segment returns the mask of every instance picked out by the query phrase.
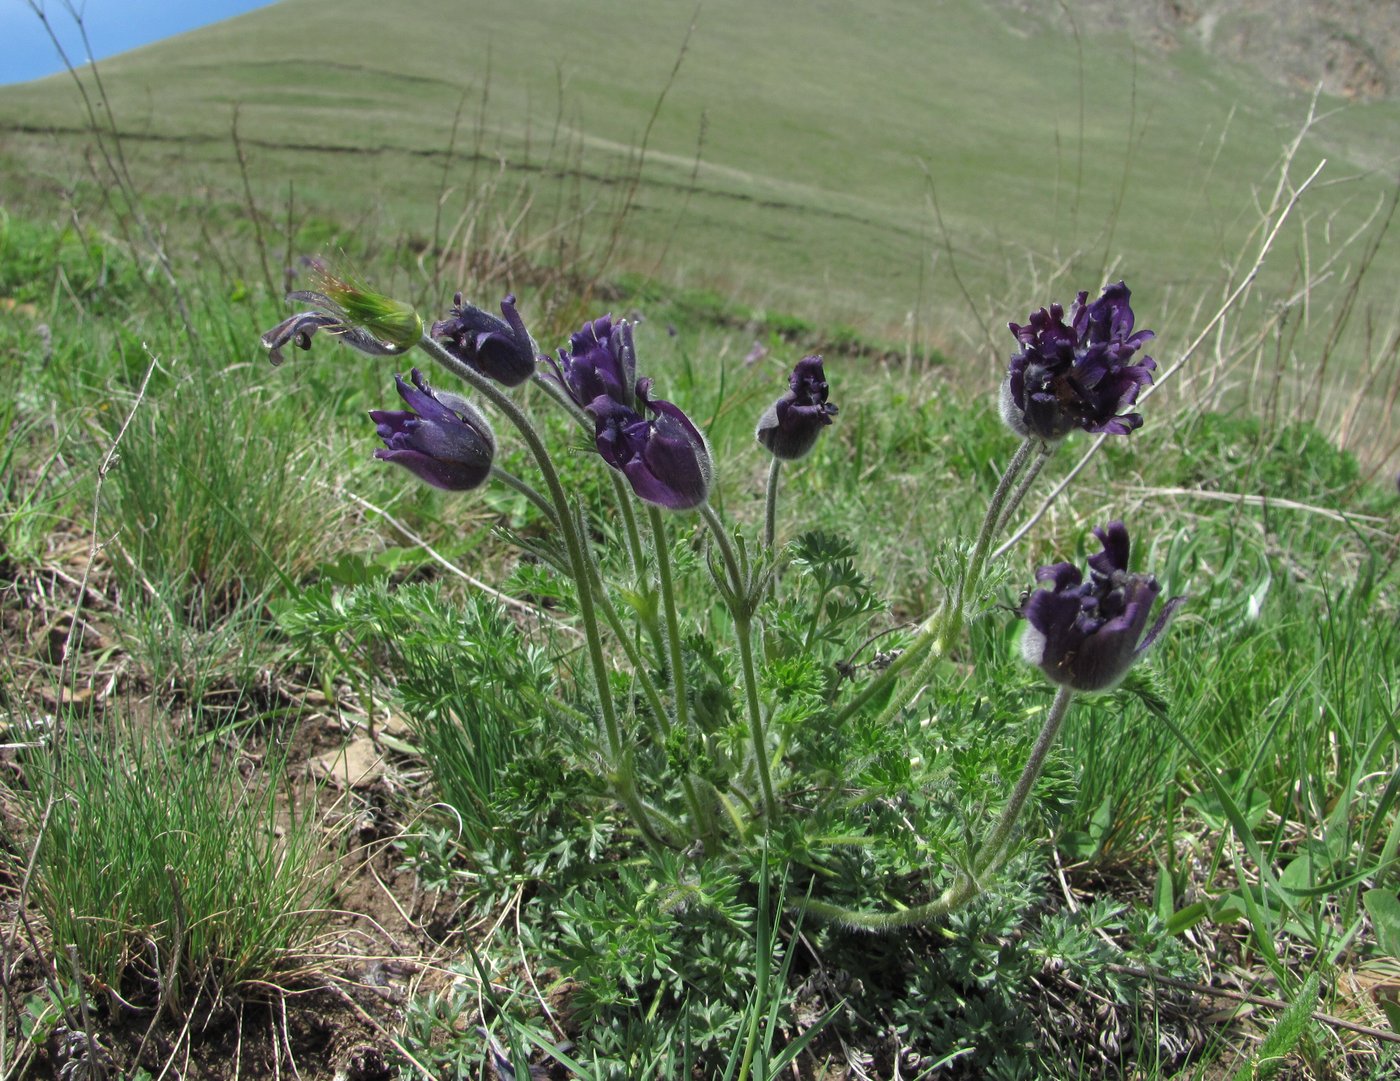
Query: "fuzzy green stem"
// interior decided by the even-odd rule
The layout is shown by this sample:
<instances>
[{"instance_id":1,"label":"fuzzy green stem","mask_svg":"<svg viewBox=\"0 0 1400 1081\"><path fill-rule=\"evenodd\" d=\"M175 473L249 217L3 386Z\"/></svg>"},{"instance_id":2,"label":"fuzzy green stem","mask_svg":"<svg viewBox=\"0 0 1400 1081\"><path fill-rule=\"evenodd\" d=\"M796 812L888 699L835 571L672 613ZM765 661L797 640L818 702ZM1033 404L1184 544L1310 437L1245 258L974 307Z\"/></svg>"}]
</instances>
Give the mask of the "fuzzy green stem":
<instances>
[{"instance_id":1,"label":"fuzzy green stem","mask_svg":"<svg viewBox=\"0 0 1400 1081\"><path fill-rule=\"evenodd\" d=\"M591 432L593 428L593 424L589 416L572 398L569 393L558 380L537 370L532 381L566 411L581 427Z\"/></svg>"},{"instance_id":2,"label":"fuzzy green stem","mask_svg":"<svg viewBox=\"0 0 1400 1081\"><path fill-rule=\"evenodd\" d=\"M613 469L607 469L613 488L614 496L624 523L629 557L635 580L639 586L644 586L645 562L644 550L632 505L632 498L621 478ZM569 393L556 378L537 372L533 381L566 412L581 428L591 433L594 427L592 419L572 398Z\"/></svg>"},{"instance_id":3,"label":"fuzzy green stem","mask_svg":"<svg viewBox=\"0 0 1400 1081\"><path fill-rule=\"evenodd\" d=\"M1033 486L1044 466L1054 454L1058 444L1042 442L1036 455L1002 510L993 531L994 536L999 535L1003 532ZM1006 548L997 548L989 559L994 560L1003 555Z\"/></svg>"},{"instance_id":4,"label":"fuzzy green stem","mask_svg":"<svg viewBox=\"0 0 1400 1081\"><path fill-rule=\"evenodd\" d=\"M985 566L987 551L1001 521L1003 508L1018 478L1029 460L1037 440L1028 436L1018 448L1006 469L990 501L965 571L958 588L956 607L961 611L978 584Z\"/></svg>"},{"instance_id":5,"label":"fuzzy green stem","mask_svg":"<svg viewBox=\"0 0 1400 1081\"><path fill-rule=\"evenodd\" d=\"M1008 851L1011 837L1065 718L1074 693L1070 688L1062 686L1051 706L1029 758L996 824L984 842L970 872L960 872L950 886L937 898L924 904L887 913L864 912L810 899L806 902L806 913L854 928L875 931L885 931L937 922L970 901L983 891L979 878L1000 868Z\"/></svg>"},{"instance_id":6,"label":"fuzzy green stem","mask_svg":"<svg viewBox=\"0 0 1400 1081\"><path fill-rule=\"evenodd\" d=\"M671 717L666 710L659 691L647 670L645 662L615 607L608 596L600 580L595 577L594 582L598 607L623 650L646 699L656 719L656 736L663 746L672 730Z\"/></svg>"},{"instance_id":7,"label":"fuzzy green stem","mask_svg":"<svg viewBox=\"0 0 1400 1081\"><path fill-rule=\"evenodd\" d=\"M667 528L660 507L648 505L658 577L663 604L669 660L671 689L673 694L677 723L682 729L689 729L689 715L681 634L675 597Z\"/></svg>"},{"instance_id":8,"label":"fuzzy green stem","mask_svg":"<svg viewBox=\"0 0 1400 1081\"><path fill-rule=\"evenodd\" d=\"M729 577L733 602L730 606L740 657L745 690L749 725L763 797L766 828L771 828L776 821L777 805L771 774L766 736L758 692L758 685L752 647L752 614L749 608L748 592L749 586L724 525L710 504L702 504L701 512L719 549Z\"/></svg>"},{"instance_id":9,"label":"fuzzy green stem","mask_svg":"<svg viewBox=\"0 0 1400 1081\"><path fill-rule=\"evenodd\" d=\"M682 785L688 803L691 807L697 831L702 839L709 843L709 851L715 851L719 836L719 831L713 808L705 805L695 787L696 775L688 771L682 775Z\"/></svg>"},{"instance_id":10,"label":"fuzzy green stem","mask_svg":"<svg viewBox=\"0 0 1400 1081\"><path fill-rule=\"evenodd\" d=\"M504 483L523 495L551 520L557 524L558 519L553 506L548 500L531 485L507 471L494 465L490 468L492 477Z\"/></svg>"},{"instance_id":11,"label":"fuzzy green stem","mask_svg":"<svg viewBox=\"0 0 1400 1081\"><path fill-rule=\"evenodd\" d=\"M1000 866L1022 811L1043 769L1046 758L1057 737L1074 695L1074 690L1067 686L1061 686L1046 716L1026 764L996 825L984 844L974 865L974 875L996 870Z\"/></svg>"},{"instance_id":12,"label":"fuzzy green stem","mask_svg":"<svg viewBox=\"0 0 1400 1081\"><path fill-rule=\"evenodd\" d=\"M774 546L776 534L776 518L777 500L782 462L780 458L774 456L770 464L766 488L764 544L770 549Z\"/></svg>"},{"instance_id":13,"label":"fuzzy green stem","mask_svg":"<svg viewBox=\"0 0 1400 1081\"><path fill-rule=\"evenodd\" d=\"M491 380L451 354L429 336L425 335L419 341L420 347L442 366L472 387L492 404L517 428L530 450L545 480L565 542L578 595L580 612L610 755L614 768L625 774L631 771L623 753L622 738L608 681L608 671L595 611L589 560L575 526L568 499L548 451L533 424L512 400L498 389ZM632 792L631 776L622 776L623 793ZM639 822L645 832L648 827Z\"/></svg>"},{"instance_id":14,"label":"fuzzy green stem","mask_svg":"<svg viewBox=\"0 0 1400 1081\"><path fill-rule=\"evenodd\" d=\"M751 739L753 743L762 790L767 828L771 829L776 821L777 805L770 768L766 734L762 718L752 647L750 618L746 615L735 620L735 634L739 649L745 686Z\"/></svg>"},{"instance_id":15,"label":"fuzzy green stem","mask_svg":"<svg viewBox=\"0 0 1400 1081\"><path fill-rule=\"evenodd\" d=\"M721 520L709 504L705 503L699 508L721 554L721 558L730 577L730 585L737 595L744 593L745 583L744 575L732 543Z\"/></svg>"},{"instance_id":16,"label":"fuzzy green stem","mask_svg":"<svg viewBox=\"0 0 1400 1081\"><path fill-rule=\"evenodd\" d=\"M640 586L644 586L646 569L645 553L632 503L632 497L620 476L614 470L608 469L616 502L623 520L629 555L635 581Z\"/></svg>"}]
</instances>

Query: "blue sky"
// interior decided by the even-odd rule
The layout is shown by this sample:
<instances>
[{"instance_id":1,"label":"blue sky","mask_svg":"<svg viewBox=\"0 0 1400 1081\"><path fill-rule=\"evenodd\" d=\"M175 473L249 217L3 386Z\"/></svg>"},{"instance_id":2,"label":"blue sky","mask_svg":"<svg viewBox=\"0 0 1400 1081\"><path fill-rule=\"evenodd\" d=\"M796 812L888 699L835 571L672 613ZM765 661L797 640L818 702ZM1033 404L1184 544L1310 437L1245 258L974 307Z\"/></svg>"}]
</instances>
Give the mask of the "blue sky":
<instances>
[{"instance_id":1,"label":"blue sky","mask_svg":"<svg viewBox=\"0 0 1400 1081\"><path fill-rule=\"evenodd\" d=\"M167 37L268 5L272 0L74 0L74 7L81 13L97 60ZM28 81L64 70L55 48L26 0L0 0L0 84ZM75 65L87 60L78 32L62 0L38 0Z\"/></svg>"}]
</instances>

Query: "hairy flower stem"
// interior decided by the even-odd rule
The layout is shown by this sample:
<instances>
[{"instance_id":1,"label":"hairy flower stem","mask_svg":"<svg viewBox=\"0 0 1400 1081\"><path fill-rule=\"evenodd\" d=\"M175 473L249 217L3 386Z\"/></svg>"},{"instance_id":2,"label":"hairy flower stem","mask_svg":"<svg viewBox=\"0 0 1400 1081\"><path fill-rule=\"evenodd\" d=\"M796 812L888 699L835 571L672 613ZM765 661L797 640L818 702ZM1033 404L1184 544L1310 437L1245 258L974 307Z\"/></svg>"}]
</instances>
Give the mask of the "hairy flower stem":
<instances>
[{"instance_id":1,"label":"hairy flower stem","mask_svg":"<svg viewBox=\"0 0 1400 1081\"><path fill-rule=\"evenodd\" d=\"M771 460L766 489L764 545L771 549L775 542L777 501L782 460L775 456Z\"/></svg>"},{"instance_id":2,"label":"hairy flower stem","mask_svg":"<svg viewBox=\"0 0 1400 1081\"><path fill-rule=\"evenodd\" d=\"M765 831L772 828L776 822L777 804L771 777L766 734L762 719L751 640L751 619L746 615L735 620L735 635L739 647L746 692L751 739L753 743L763 796L765 817Z\"/></svg>"},{"instance_id":3,"label":"hairy flower stem","mask_svg":"<svg viewBox=\"0 0 1400 1081\"><path fill-rule=\"evenodd\" d=\"M659 691L647 670L647 666L620 615L608 597L600 577L595 575L594 582L597 605L624 652L655 718L655 733L659 743L664 745L672 729L671 717L666 710Z\"/></svg>"},{"instance_id":4,"label":"hairy flower stem","mask_svg":"<svg viewBox=\"0 0 1400 1081\"><path fill-rule=\"evenodd\" d=\"M500 481L523 495L552 522L557 523L557 517L553 505L531 485L507 471L493 464L491 468L491 476L495 479Z\"/></svg>"},{"instance_id":5,"label":"hairy flower stem","mask_svg":"<svg viewBox=\"0 0 1400 1081\"><path fill-rule=\"evenodd\" d=\"M455 357L430 337L425 335L419 340L420 347L442 366L472 387L501 412L518 430L529 448L546 482L568 553L572 576L575 581L593 675L599 700L611 764L618 773L619 789L634 815L642 811L623 746L621 734L608 681L608 673L593 598L591 563L576 528L570 505L548 451L531 421L510 398L500 391L491 380ZM650 827L639 820L639 825L645 833Z\"/></svg>"},{"instance_id":6,"label":"hairy flower stem","mask_svg":"<svg viewBox=\"0 0 1400 1081\"><path fill-rule=\"evenodd\" d=\"M1001 866L1009 849L1010 841L1025 804L1042 772L1046 758L1056 739L1075 693L1073 688L1061 686L1046 716L1026 764L996 825L982 847L973 868L974 876L995 871Z\"/></svg>"},{"instance_id":7,"label":"hairy flower stem","mask_svg":"<svg viewBox=\"0 0 1400 1081\"><path fill-rule=\"evenodd\" d=\"M614 470L608 470L616 502L624 525L630 565L638 588L645 593L652 591L651 583L646 580L646 565L645 552L632 503L632 496L620 476ZM535 383L567 413L583 429L591 434L594 426L588 414L577 405L557 380L537 373L534 378ZM653 618L642 619L659 657L664 651L660 630Z\"/></svg>"},{"instance_id":8,"label":"hairy flower stem","mask_svg":"<svg viewBox=\"0 0 1400 1081\"><path fill-rule=\"evenodd\" d=\"M1045 761L1065 718L1074 694L1072 688L1062 687L1051 705L1028 760L996 824L983 843L970 871L959 872L954 881L939 897L925 904L888 913L863 912L809 899L806 903L806 913L854 928L876 931L884 931L929 924L942 919L983 892L980 878L1000 869L1010 848L1010 841L1029 797L1043 769Z\"/></svg>"},{"instance_id":9,"label":"hairy flower stem","mask_svg":"<svg viewBox=\"0 0 1400 1081\"><path fill-rule=\"evenodd\" d=\"M749 585L724 525L710 505L706 502L700 509L719 550L730 580L729 587L733 600L729 605L739 649L746 696L749 725L763 797L765 828L770 830L776 821L777 803L772 782L765 728L763 723L752 646L752 612L750 606Z\"/></svg>"},{"instance_id":10,"label":"hairy flower stem","mask_svg":"<svg viewBox=\"0 0 1400 1081\"><path fill-rule=\"evenodd\" d=\"M664 611L669 658L670 678L677 724L683 729L689 729L689 717L681 634L675 598L667 527L660 508L650 504L648 508L658 576Z\"/></svg>"},{"instance_id":11,"label":"hairy flower stem","mask_svg":"<svg viewBox=\"0 0 1400 1081\"><path fill-rule=\"evenodd\" d=\"M956 609L963 610L978 584L986 564L987 551L1001 521L1004 506L1018 479L1028 462L1035 446L1040 440L1028 437L1021 443L1007 467L990 501L966 568L958 587Z\"/></svg>"},{"instance_id":12,"label":"hairy flower stem","mask_svg":"<svg viewBox=\"0 0 1400 1081\"><path fill-rule=\"evenodd\" d=\"M610 468L608 472L613 486L615 499L624 524L625 534L627 538L629 558L636 583L640 586L648 588L645 578L646 569L645 552L632 503L632 497L620 476Z\"/></svg>"},{"instance_id":13,"label":"hairy flower stem","mask_svg":"<svg viewBox=\"0 0 1400 1081\"><path fill-rule=\"evenodd\" d=\"M1059 443L1041 443L1038 452L1021 478L1014 492L1007 501L992 532L994 537L1003 533L1035 482L1044 466L1055 453ZM990 558L995 559L1004 551L999 547Z\"/></svg>"},{"instance_id":14,"label":"hairy flower stem","mask_svg":"<svg viewBox=\"0 0 1400 1081\"><path fill-rule=\"evenodd\" d=\"M635 579L640 586L645 586L645 553L632 504L632 498L621 478L614 471L609 470L615 498L623 522L628 545L628 553ZM594 425L589 415L576 404L556 379L537 374L533 380L586 431L592 433Z\"/></svg>"}]
</instances>

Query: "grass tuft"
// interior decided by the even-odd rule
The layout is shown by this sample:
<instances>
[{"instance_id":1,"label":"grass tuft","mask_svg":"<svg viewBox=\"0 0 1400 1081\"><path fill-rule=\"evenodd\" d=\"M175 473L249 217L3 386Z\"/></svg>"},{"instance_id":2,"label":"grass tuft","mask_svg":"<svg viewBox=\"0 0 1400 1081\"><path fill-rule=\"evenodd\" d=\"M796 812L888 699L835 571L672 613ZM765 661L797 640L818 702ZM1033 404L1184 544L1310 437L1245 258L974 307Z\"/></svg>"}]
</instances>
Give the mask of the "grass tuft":
<instances>
[{"instance_id":1,"label":"grass tuft","mask_svg":"<svg viewBox=\"0 0 1400 1081\"><path fill-rule=\"evenodd\" d=\"M252 980L268 980L311 943L322 924L330 883L314 798L292 798L281 760L269 754L257 779L244 779L237 752L223 757L129 729L115 737L69 735L62 746L36 753L26 770L32 785L19 802L34 839L33 900L60 955L71 945L81 972L109 992L113 1004L186 1003L201 988L229 990Z\"/></svg>"}]
</instances>

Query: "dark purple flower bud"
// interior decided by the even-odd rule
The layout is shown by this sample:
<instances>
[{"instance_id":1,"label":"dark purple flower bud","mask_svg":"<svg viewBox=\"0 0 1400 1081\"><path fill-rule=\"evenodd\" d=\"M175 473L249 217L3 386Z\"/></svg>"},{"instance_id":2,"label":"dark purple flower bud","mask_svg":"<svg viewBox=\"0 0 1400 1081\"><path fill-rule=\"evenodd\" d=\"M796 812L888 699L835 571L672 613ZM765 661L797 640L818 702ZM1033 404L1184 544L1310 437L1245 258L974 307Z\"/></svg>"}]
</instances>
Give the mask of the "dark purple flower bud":
<instances>
[{"instance_id":1,"label":"dark purple flower bud","mask_svg":"<svg viewBox=\"0 0 1400 1081\"><path fill-rule=\"evenodd\" d=\"M1141 389L1151 384L1155 361L1146 355L1133 362L1134 353L1154 334L1150 331L1135 331L1129 290L1122 281L1106 287L1098 300L1087 305L1087 292L1079 293L1066 325L1062 306L1054 304L1031 315L1028 325L1008 324L1024 350L1012 357L1001 393L1001 417L1017 434L1054 442L1078 427L1092 433L1127 434L1142 425L1141 414L1122 412L1135 402Z\"/></svg>"},{"instance_id":2,"label":"dark purple flower bud","mask_svg":"<svg viewBox=\"0 0 1400 1081\"><path fill-rule=\"evenodd\" d=\"M756 438L774 457L785 460L800 459L810 452L824 427L831 424L831 417L839 412L838 406L827 402L829 390L824 374L822 357L813 355L802 358L796 365L790 377L790 389L765 412L758 422Z\"/></svg>"},{"instance_id":3,"label":"dark purple flower bud","mask_svg":"<svg viewBox=\"0 0 1400 1081\"><path fill-rule=\"evenodd\" d=\"M528 380L535 371L536 347L516 309L514 295L508 295L501 303L504 320L465 302L460 291L455 296L450 318L432 324L431 337L441 340L447 351L476 370L506 386L517 386Z\"/></svg>"},{"instance_id":4,"label":"dark purple flower bud","mask_svg":"<svg viewBox=\"0 0 1400 1081\"><path fill-rule=\"evenodd\" d=\"M416 368L411 371L412 387L396 374L397 390L410 410L373 410L369 414L387 448L375 450L375 458L398 463L407 468L428 484L444 490L463 491L478 487L489 477L495 450L494 434L484 417L466 401L452 394L433 391Z\"/></svg>"},{"instance_id":5,"label":"dark purple flower bud","mask_svg":"<svg viewBox=\"0 0 1400 1081\"><path fill-rule=\"evenodd\" d=\"M1143 633L1161 587L1151 575L1129 573L1129 537L1123 522L1115 521L1094 530L1104 549L1089 559L1090 574L1087 583L1075 565L1063 563L1040 567L1035 574L1038 582L1052 582L1052 589L1034 591L1020 609L1029 624L1021 641L1024 660L1039 667L1051 681L1082 691L1101 691L1114 687L1163 630L1174 611L1187 598L1177 597L1168 600L1150 631Z\"/></svg>"},{"instance_id":6,"label":"dark purple flower bud","mask_svg":"<svg viewBox=\"0 0 1400 1081\"><path fill-rule=\"evenodd\" d=\"M352 324L341 308L330 298L318 292L298 291L289 294L287 299L317 304L320 309L301 312L289 317L261 336L261 344L269 350L269 360L275 366L284 362L283 349L290 344L302 350L310 350L312 337L321 329L333 335L343 344L369 356L398 355L405 351L405 347L381 340L367 330Z\"/></svg>"},{"instance_id":7,"label":"dark purple flower bud","mask_svg":"<svg viewBox=\"0 0 1400 1081\"><path fill-rule=\"evenodd\" d=\"M637 383L637 394L645 410L654 416L650 420L602 393L586 407L595 420L595 444L600 455L608 465L624 474L639 498L671 510L684 510L700 506L707 498L712 475L711 457L705 438L683 412L672 403L648 397L651 381L645 378Z\"/></svg>"},{"instance_id":8,"label":"dark purple flower bud","mask_svg":"<svg viewBox=\"0 0 1400 1081\"><path fill-rule=\"evenodd\" d=\"M578 332L572 335L568 349L559 349L558 362L551 361L555 375L577 405L588 410L596 399L604 397L630 410L635 410L636 358L631 324L624 320L613 323L610 315L605 315L588 323Z\"/></svg>"}]
</instances>

